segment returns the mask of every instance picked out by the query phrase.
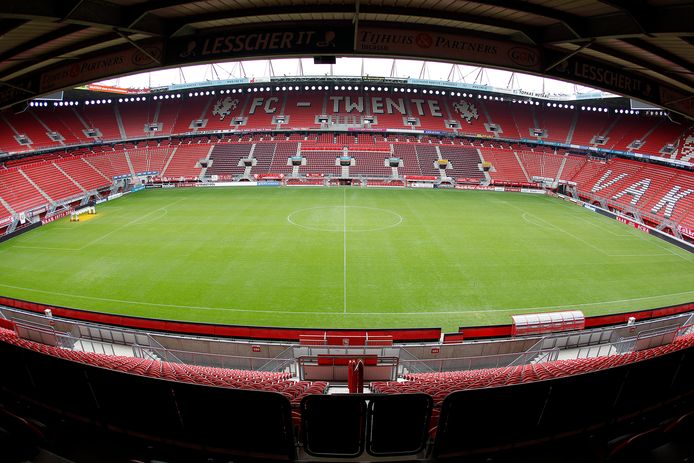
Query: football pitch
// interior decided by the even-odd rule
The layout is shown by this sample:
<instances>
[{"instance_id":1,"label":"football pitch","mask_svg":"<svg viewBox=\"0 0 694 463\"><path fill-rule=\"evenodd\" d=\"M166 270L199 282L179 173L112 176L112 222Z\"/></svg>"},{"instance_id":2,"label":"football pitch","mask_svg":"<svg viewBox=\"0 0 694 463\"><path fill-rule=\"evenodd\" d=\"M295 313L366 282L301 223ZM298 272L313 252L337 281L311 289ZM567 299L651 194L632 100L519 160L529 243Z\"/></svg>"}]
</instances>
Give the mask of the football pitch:
<instances>
[{"instance_id":1,"label":"football pitch","mask_svg":"<svg viewBox=\"0 0 694 463\"><path fill-rule=\"evenodd\" d=\"M97 311L154 318L243 325L336 328L440 327L451 332L459 326L510 323L512 314L578 309L593 315L665 306L694 300L694 255L649 235L561 200L538 195L473 191L335 188L179 188L139 192L98 206L97 213L73 224L64 218L0 244L0 294L21 299Z\"/></svg>"}]
</instances>

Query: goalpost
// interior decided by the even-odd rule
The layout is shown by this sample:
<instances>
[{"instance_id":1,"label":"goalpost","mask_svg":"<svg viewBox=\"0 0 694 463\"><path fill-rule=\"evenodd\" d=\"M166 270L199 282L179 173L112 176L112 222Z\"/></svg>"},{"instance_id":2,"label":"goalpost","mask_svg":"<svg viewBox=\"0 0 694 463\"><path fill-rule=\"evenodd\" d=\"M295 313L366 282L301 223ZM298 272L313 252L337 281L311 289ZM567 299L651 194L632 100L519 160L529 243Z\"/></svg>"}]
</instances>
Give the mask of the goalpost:
<instances>
[{"instance_id":1,"label":"goalpost","mask_svg":"<svg viewBox=\"0 0 694 463\"><path fill-rule=\"evenodd\" d=\"M70 215L70 222L76 222L80 221L79 216L83 214L96 215L96 204L91 204L80 206L72 211Z\"/></svg>"}]
</instances>

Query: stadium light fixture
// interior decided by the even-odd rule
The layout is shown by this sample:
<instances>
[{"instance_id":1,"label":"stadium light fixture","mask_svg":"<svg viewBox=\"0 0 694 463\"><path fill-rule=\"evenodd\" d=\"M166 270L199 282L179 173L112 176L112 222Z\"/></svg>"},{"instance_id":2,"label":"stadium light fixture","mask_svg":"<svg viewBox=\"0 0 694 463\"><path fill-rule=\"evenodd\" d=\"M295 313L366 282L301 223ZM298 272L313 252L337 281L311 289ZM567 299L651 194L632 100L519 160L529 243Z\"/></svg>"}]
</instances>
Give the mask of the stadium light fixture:
<instances>
[{"instance_id":1,"label":"stadium light fixture","mask_svg":"<svg viewBox=\"0 0 694 463\"><path fill-rule=\"evenodd\" d=\"M359 89L358 85L357 87L356 85L354 88L355 91L358 91ZM327 87L326 88L327 90Z\"/></svg>"},{"instance_id":2,"label":"stadium light fixture","mask_svg":"<svg viewBox=\"0 0 694 463\"><path fill-rule=\"evenodd\" d=\"M388 87L384 87L384 91L388 92L386 91L388 91Z\"/></svg>"}]
</instances>

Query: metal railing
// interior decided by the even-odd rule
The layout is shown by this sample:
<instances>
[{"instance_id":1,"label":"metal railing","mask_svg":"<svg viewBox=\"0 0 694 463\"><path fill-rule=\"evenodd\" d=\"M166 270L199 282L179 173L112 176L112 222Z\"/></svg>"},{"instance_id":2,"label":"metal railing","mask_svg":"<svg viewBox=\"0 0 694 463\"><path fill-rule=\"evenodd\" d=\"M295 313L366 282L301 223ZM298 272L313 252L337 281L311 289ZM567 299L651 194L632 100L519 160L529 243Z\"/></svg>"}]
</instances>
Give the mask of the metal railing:
<instances>
[{"instance_id":1,"label":"metal railing","mask_svg":"<svg viewBox=\"0 0 694 463\"><path fill-rule=\"evenodd\" d=\"M247 356L194 352L181 350L176 350L147 346L133 345L133 352L135 357L152 359L191 365L205 366L234 369L254 370L258 370L269 362L276 360L275 358ZM288 367L282 370L263 370L266 371L290 371Z\"/></svg>"},{"instance_id":2,"label":"metal railing","mask_svg":"<svg viewBox=\"0 0 694 463\"><path fill-rule=\"evenodd\" d=\"M288 368L291 369L291 365L295 362L294 347L290 346L285 349L272 359L264 364L257 368L260 371L283 371Z\"/></svg>"},{"instance_id":3,"label":"metal railing","mask_svg":"<svg viewBox=\"0 0 694 463\"><path fill-rule=\"evenodd\" d=\"M423 359L405 360L401 359L401 366L409 372L439 372L503 367L526 364L533 362L556 360L559 349L546 349L548 350L530 351L522 353L512 353L489 355L459 357L435 359Z\"/></svg>"}]
</instances>

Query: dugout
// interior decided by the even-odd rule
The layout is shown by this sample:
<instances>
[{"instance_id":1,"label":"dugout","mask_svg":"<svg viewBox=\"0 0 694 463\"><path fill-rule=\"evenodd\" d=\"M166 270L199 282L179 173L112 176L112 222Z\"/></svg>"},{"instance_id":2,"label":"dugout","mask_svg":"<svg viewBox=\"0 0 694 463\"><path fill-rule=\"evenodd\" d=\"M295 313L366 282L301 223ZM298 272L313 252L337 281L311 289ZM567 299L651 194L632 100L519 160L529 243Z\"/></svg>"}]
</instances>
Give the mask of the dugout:
<instances>
[{"instance_id":1,"label":"dugout","mask_svg":"<svg viewBox=\"0 0 694 463\"><path fill-rule=\"evenodd\" d=\"M577 330L581 330L585 328L585 315L580 311L565 311L561 312L545 313L536 314L518 315L512 316L513 321L512 328L512 336L532 335Z\"/></svg>"}]
</instances>

